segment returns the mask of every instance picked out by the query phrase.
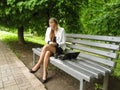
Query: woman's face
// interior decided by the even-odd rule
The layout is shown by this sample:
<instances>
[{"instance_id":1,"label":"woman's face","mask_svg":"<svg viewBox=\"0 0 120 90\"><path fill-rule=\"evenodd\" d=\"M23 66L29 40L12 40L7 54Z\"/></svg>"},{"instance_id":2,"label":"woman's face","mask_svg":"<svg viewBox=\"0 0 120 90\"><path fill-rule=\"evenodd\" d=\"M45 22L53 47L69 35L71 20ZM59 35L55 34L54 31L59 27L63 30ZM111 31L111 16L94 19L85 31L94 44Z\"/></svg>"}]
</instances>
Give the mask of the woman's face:
<instances>
[{"instance_id":1,"label":"woman's face","mask_svg":"<svg viewBox=\"0 0 120 90\"><path fill-rule=\"evenodd\" d=\"M49 26L53 29L55 29L57 25L56 24L54 21L50 20L49 22Z\"/></svg>"}]
</instances>

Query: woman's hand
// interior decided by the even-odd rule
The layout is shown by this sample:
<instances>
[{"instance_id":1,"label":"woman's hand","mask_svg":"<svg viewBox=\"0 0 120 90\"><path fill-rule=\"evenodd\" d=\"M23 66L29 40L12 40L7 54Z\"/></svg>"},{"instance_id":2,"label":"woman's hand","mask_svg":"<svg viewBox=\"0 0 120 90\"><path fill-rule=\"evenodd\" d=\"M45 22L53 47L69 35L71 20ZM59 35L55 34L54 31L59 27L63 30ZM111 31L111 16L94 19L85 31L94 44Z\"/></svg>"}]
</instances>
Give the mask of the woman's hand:
<instances>
[{"instance_id":1,"label":"woman's hand","mask_svg":"<svg viewBox=\"0 0 120 90\"><path fill-rule=\"evenodd\" d=\"M56 46L58 44L54 42L49 42L49 45Z\"/></svg>"}]
</instances>

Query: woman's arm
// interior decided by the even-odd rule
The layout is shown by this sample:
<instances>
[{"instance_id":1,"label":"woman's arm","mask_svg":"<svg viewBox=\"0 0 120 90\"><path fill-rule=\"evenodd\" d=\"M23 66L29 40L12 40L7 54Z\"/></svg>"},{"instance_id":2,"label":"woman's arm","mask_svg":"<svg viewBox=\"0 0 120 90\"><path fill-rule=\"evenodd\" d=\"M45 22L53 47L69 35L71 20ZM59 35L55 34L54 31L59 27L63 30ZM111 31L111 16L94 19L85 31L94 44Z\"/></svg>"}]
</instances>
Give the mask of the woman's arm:
<instances>
[{"instance_id":1,"label":"woman's arm","mask_svg":"<svg viewBox=\"0 0 120 90\"><path fill-rule=\"evenodd\" d=\"M51 30L49 26L46 31L45 38L45 42L48 43L50 42L50 37L49 37Z\"/></svg>"},{"instance_id":2,"label":"woman's arm","mask_svg":"<svg viewBox=\"0 0 120 90\"><path fill-rule=\"evenodd\" d=\"M64 45L66 41L65 30L63 29L60 35L61 35L61 40L57 40L60 42L57 42L59 46L60 46Z\"/></svg>"},{"instance_id":3,"label":"woman's arm","mask_svg":"<svg viewBox=\"0 0 120 90\"><path fill-rule=\"evenodd\" d=\"M50 45L55 46L57 45L57 43L50 41L50 37L48 36L50 36L51 28L49 26L46 31L45 38L45 42Z\"/></svg>"},{"instance_id":4,"label":"woman's arm","mask_svg":"<svg viewBox=\"0 0 120 90\"><path fill-rule=\"evenodd\" d=\"M57 46L57 43L55 42L51 42L50 40L49 45L56 46Z\"/></svg>"}]
</instances>

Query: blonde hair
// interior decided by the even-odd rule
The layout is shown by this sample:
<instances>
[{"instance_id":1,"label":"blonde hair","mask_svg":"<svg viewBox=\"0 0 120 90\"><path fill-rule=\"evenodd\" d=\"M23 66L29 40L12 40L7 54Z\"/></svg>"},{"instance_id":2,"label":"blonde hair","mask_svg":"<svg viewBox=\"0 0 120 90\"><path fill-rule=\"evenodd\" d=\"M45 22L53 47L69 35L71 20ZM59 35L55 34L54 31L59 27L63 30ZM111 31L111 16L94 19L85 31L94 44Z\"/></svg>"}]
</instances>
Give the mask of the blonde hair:
<instances>
[{"instance_id":1,"label":"blonde hair","mask_svg":"<svg viewBox=\"0 0 120 90\"><path fill-rule=\"evenodd\" d=\"M55 18L53 17L49 19L49 22L53 21L54 22L58 25L58 20Z\"/></svg>"},{"instance_id":2,"label":"blonde hair","mask_svg":"<svg viewBox=\"0 0 120 90\"><path fill-rule=\"evenodd\" d=\"M53 29L52 31L51 29L50 36L50 40L53 41L54 41L55 34ZM57 26L58 24L58 20L55 18L53 17L49 19L49 22L51 22L51 21L55 23Z\"/></svg>"}]
</instances>

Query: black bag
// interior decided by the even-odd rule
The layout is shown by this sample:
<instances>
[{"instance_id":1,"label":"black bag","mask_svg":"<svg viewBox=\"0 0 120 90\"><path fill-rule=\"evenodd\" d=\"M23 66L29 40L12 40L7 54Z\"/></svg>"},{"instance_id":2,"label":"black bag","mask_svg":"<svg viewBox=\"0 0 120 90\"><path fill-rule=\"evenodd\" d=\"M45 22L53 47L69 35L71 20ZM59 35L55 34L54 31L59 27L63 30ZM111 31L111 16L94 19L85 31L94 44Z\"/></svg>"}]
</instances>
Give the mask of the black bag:
<instances>
[{"instance_id":1,"label":"black bag","mask_svg":"<svg viewBox=\"0 0 120 90\"><path fill-rule=\"evenodd\" d=\"M61 60L67 60L65 59L71 60L72 59L76 59L80 52L69 52L71 53L67 53L59 55L58 56L57 58Z\"/></svg>"}]
</instances>

